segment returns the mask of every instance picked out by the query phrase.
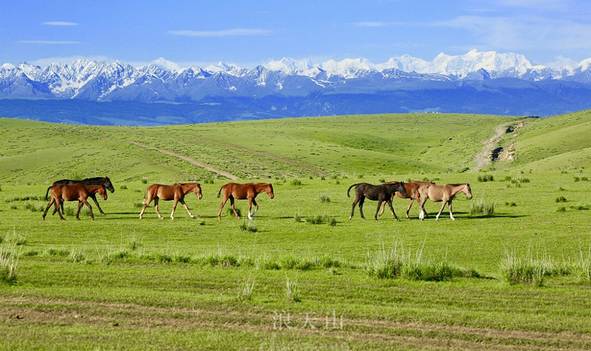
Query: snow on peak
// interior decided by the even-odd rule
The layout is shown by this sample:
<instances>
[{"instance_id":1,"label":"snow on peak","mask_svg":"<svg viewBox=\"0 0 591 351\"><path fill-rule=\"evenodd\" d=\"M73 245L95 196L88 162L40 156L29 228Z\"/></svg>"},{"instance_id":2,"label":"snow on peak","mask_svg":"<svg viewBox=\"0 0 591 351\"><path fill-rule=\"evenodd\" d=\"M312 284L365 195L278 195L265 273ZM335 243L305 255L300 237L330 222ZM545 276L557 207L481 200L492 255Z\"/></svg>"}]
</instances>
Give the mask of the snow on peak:
<instances>
[{"instance_id":1,"label":"snow on peak","mask_svg":"<svg viewBox=\"0 0 591 351\"><path fill-rule=\"evenodd\" d=\"M324 62L320 65L321 69L325 71L329 75L340 76L346 78L354 78L364 74L374 69L374 65L370 63L367 59L363 58L348 58L337 61L332 59Z\"/></svg>"}]
</instances>

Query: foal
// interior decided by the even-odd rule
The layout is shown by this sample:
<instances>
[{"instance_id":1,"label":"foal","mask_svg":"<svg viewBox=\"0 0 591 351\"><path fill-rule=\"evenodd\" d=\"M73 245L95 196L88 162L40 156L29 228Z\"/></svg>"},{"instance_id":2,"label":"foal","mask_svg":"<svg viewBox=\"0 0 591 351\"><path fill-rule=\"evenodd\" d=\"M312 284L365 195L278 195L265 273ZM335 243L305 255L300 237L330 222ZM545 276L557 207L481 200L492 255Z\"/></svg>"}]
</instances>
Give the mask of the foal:
<instances>
[{"instance_id":1,"label":"foal","mask_svg":"<svg viewBox=\"0 0 591 351\"><path fill-rule=\"evenodd\" d=\"M419 188L427 184L435 184L428 181L412 181L410 182L404 182L403 185L406 192L406 196L399 192L395 192L395 196L403 199L410 199L409 205L406 211L406 218L409 218L409 213L412 206L415 201L420 205L420 199ZM379 212L379 216L381 216L385 210L386 203L384 203Z\"/></svg>"},{"instance_id":2,"label":"foal","mask_svg":"<svg viewBox=\"0 0 591 351\"><path fill-rule=\"evenodd\" d=\"M46 193L45 198L47 201L49 191L53 186L60 185L74 184L93 185L98 185L103 184L107 190L108 190L113 194L115 190L113 185L108 177L94 177L92 178L87 178L80 180L63 179L55 181L52 185L48 187ZM105 214L98 202L94 193L89 196L94 202L99 210L100 213L104 215ZM64 212L63 203L62 201L61 206L61 211ZM55 214L56 210L52 213Z\"/></svg>"},{"instance_id":3,"label":"foal","mask_svg":"<svg viewBox=\"0 0 591 351\"><path fill-rule=\"evenodd\" d=\"M153 199L154 201L154 205L159 219L164 219L163 218L159 210L159 200L169 201L170 200L174 200L173 208L169 217L174 221L174 215L178 202L182 204L191 218L195 216L191 213L184 200L185 195L192 191L198 199L202 199L202 191L199 183L176 183L172 185L152 184L147 188L143 207L138 217L142 219L145 211Z\"/></svg>"},{"instance_id":4,"label":"foal","mask_svg":"<svg viewBox=\"0 0 591 351\"><path fill-rule=\"evenodd\" d=\"M61 219L65 220L61 206L64 201L78 201L78 207L76 215L76 219L80 220L80 212L83 205L88 207L90 216L94 221L94 215L91 207L87 200L90 197L96 193L98 193L102 196L104 200L107 200L107 194L105 186L102 184L86 185L79 183L74 184L59 185L51 186L50 193L50 197L51 199L46 208L42 216L43 220L44 220L50 207L53 205L58 213Z\"/></svg>"},{"instance_id":5,"label":"foal","mask_svg":"<svg viewBox=\"0 0 591 351\"><path fill-rule=\"evenodd\" d=\"M429 184L424 185L419 188L420 198L420 208L419 219L424 220L426 213L424 206L425 202L429 199L435 202L444 202L436 216L436 220L438 220L445 206L448 205L450 218L451 220L455 220L453 214L452 201L459 192L463 192L468 199L472 199L471 187L467 182L462 184L447 184L443 185Z\"/></svg>"},{"instance_id":6,"label":"foal","mask_svg":"<svg viewBox=\"0 0 591 351\"><path fill-rule=\"evenodd\" d=\"M358 203L361 217L365 219L363 211L363 205L366 197L367 199L379 202L374 216L375 220L378 220L378 214L383 202L387 203L391 210L395 219L399 220L394 210L392 203L393 197L397 191L406 196L407 195L403 182L392 182L378 185L374 185L366 183L358 183L350 186L347 191L347 196L350 197L350 192L351 188L355 187L355 199L352 204L351 214L348 220L351 220L354 214L355 207Z\"/></svg>"},{"instance_id":7,"label":"foal","mask_svg":"<svg viewBox=\"0 0 591 351\"><path fill-rule=\"evenodd\" d=\"M218 199L222 194L222 200L221 200L218 212L218 221L220 221L222 210L229 198L232 210L236 218L240 217L237 212L235 205L235 200L239 200L248 199L248 219L252 220L255 214L258 209L258 205L256 201L256 198L259 193L266 192L270 199L274 199L274 193L272 184L268 183L248 183L244 184L232 183L227 183L221 187L218 193ZM252 209L253 204L256 208L253 213Z\"/></svg>"}]
</instances>

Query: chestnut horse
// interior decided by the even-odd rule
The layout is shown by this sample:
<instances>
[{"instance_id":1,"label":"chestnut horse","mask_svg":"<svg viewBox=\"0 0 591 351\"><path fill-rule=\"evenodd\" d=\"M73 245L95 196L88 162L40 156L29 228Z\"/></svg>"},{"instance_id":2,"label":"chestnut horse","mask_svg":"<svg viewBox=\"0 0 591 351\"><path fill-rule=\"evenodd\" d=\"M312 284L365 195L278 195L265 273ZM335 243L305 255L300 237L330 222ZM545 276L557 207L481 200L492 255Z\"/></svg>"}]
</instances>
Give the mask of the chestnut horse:
<instances>
[{"instance_id":1,"label":"chestnut horse","mask_svg":"<svg viewBox=\"0 0 591 351\"><path fill-rule=\"evenodd\" d=\"M471 186L467 183L463 183L461 184L447 184L443 185L431 184L425 184L419 188L420 198L420 210L419 217L422 221L426 216L426 212L424 206L425 203L428 199L435 202L444 202L436 216L436 220L438 220L445 206L448 205L450 218L452 220L456 220L453 216L452 201L459 192L463 192L468 199L472 198Z\"/></svg>"},{"instance_id":2,"label":"chestnut horse","mask_svg":"<svg viewBox=\"0 0 591 351\"><path fill-rule=\"evenodd\" d=\"M98 193L102 196L104 200L107 200L107 193L104 184L97 184L87 185L79 183L73 184L57 185L50 187L50 200L42 216L43 220L44 220L50 207L53 205L58 213L61 219L65 220L61 206L63 201L78 201L78 207L76 217L79 221L79 216L82 206L85 205L88 207L90 216L94 221L94 215L91 207L87 200L90 197L96 193Z\"/></svg>"},{"instance_id":3,"label":"chestnut horse","mask_svg":"<svg viewBox=\"0 0 591 351\"><path fill-rule=\"evenodd\" d=\"M351 214L348 220L351 220L354 214L355 207L358 203L361 217L365 219L363 211L363 205L366 197L367 199L379 202L374 216L375 220L378 220L378 214L381 208L383 202L388 204L393 214L395 220L399 220L394 210L392 203L393 197L396 192L400 192L401 194L406 195L406 191L404 187L404 183L398 182L391 182L378 185L374 185L366 183L359 183L351 185L347 191L347 196L350 197L350 192L351 188L355 187L355 199L352 204Z\"/></svg>"},{"instance_id":4,"label":"chestnut horse","mask_svg":"<svg viewBox=\"0 0 591 351\"><path fill-rule=\"evenodd\" d=\"M258 209L258 205L256 201L257 195L262 192L266 192L270 199L274 199L274 193L272 184L268 183L248 183L244 184L232 183L227 183L221 187L218 193L218 199L222 194L222 200L221 200L218 212L218 221L220 221L222 211L228 199L230 200L231 207L236 218L240 217L237 212L235 205L235 200L239 200L248 199L248 219L252 220L254 215ZM256 208L254 212L252 212L252 207L254 203Z\"/></svg>"},{"instance_id":5,"label":"chestnut horse","mask_svg":"<svg viewBox=\"0 0 591 351\"><path fill-rule=\"evenodd\" d=\"M87 178L80 180L63 179L55 181L52 185L48 187L46 192L45 199L48 200L48 195L49 191L53 186L58 185L75 184L94 185L98 185L103 184L107 190L108 190L113 194L115 190L113 185L108 177L94 177L92 178ZM104 215L105 214L98 202L94 193L89 196L94 202L99 210L100 213ZM64 210L62 201L61 208L62 214ZM55 214L56 210L52 213Z\"/></svg>"},{"instance_id":6,"label":"chestnut horse","mask_svg":"<svg viewBox=\"0 0 591 351\"><path fill-rule=\"evenodd\" d=\"M420 205L420 199L419 188L424 185L429 184L436 184L428 181L411 181L409 182L404 182L403 185L406 192L406 196L399 192L395 192L395 196L403 199L410 199L409 205L406 211L406 218L409 218L409 213L412 206L415 201ZM385 201L381 208L378 216L382 216L382 215L385 210L386 204Z\"/></svg>"},{"instance_id":7,"label":"chestnut horse","mask_svg":"<svg viewBox=\"0 0 591 351\"><path fill-rule=\"evenodd\" d=\"M174 221L174 215L178 202L182 204L191 218L195 218L185 203L184 198L189 192L193 192L199 200L202 198L202 191L199 183L176 183L172 185L152 184L148 187L144 200L144 204L139 216L141 220L145 211L153 199L154 201L154 205L159 219L163 219L159 210L159 200L169 201L170 200L174 200L173 208L169 217Z\"/></svg>"}]
</instances>

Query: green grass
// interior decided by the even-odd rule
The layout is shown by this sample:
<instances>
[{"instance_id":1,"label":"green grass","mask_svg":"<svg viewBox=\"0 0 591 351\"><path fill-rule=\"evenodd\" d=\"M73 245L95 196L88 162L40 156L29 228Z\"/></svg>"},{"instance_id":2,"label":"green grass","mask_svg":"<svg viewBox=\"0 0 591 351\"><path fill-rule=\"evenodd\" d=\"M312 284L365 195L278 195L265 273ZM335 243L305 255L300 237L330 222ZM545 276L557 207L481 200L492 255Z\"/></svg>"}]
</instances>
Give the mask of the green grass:
<instances>
[{"instance_id":1,"label":"green grass","mask_svg":"<svg viewBox=\"0 0 591 351\"><path fill-rule=\"evenodd\" d=\"M86 127L0 119L0 249L18 254L15 277L0 284L0 347L4 349L95 349L98 339L104 349L480 349L548 348L585 349L591 348L591 316L589 210L591 190L586 155L589 145L576 131L569 140L570 131L587 128L590 112L544 120L528 120L516 138L516 161L495 164L483 173L465 171L496 126L511 120L504 117L456 115L397 115L312 118L163 127ZM362 181L369 182L431 178L440 183L470 182L476 199L468 201L461 194L454 202L455 221L448 220L446 211L437 223L433 217L441 204L426 203L430 218L418 222L416 203L407 220L404 216L407 200L395 199L394 206L401 222L394 222L388 212L378 221L373 220L376 202L365 202L366 221L357 214L349 221L352 199L345 196L348 185ZM53 179L76 176L110 175L117 191L100 203L107 214L92 221L83 211L80 222L70 215L63 221L50 214L44 222L37 208L45 205L44 192ZM131 140L173 151L249 180L273 182L276 196L272 200L262 193L257 200L260 206L253 223L237 220L224 211L220 224L217 220L218 190L227 180L175 157L131 145ZM188 195L187 203L199 220L191 220L180 205L174 222L167 218L172 203L161 201L161 221L150 206L141 222L137 216L147 183L195 180L202 182L203 200ZM541 284L507 281L507 252L526 262L533 246L547 262ZM469 214L477 198L494 205L494 211ZM394 245L405 252L392 253ZM246 203L237 202L245 214ZM76 204L66 203L69 212ZM569 202L555 201L562 196Z\"/></svg>"}]
</instances>

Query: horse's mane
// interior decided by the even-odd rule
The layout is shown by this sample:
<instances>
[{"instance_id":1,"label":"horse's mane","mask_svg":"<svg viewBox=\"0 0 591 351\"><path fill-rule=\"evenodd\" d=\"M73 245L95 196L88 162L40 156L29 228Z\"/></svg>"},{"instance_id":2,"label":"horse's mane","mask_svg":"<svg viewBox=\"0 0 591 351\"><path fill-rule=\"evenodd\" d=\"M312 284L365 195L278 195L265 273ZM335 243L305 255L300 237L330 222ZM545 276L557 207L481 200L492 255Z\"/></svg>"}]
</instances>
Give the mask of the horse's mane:
<instances>
[{"instance_id":1,"label":"horse's mane","mask_svg":"<svg viewBox=\"0 0 591 351\"><path fill-rule=\"evenodd\" d=\"M92 184L96 182L97 183L101 182L101 183L105 181L106 179L106 177L94 177L90 178L87 178L80 180L88 184Z\"/></svg>"}]
</instances>

